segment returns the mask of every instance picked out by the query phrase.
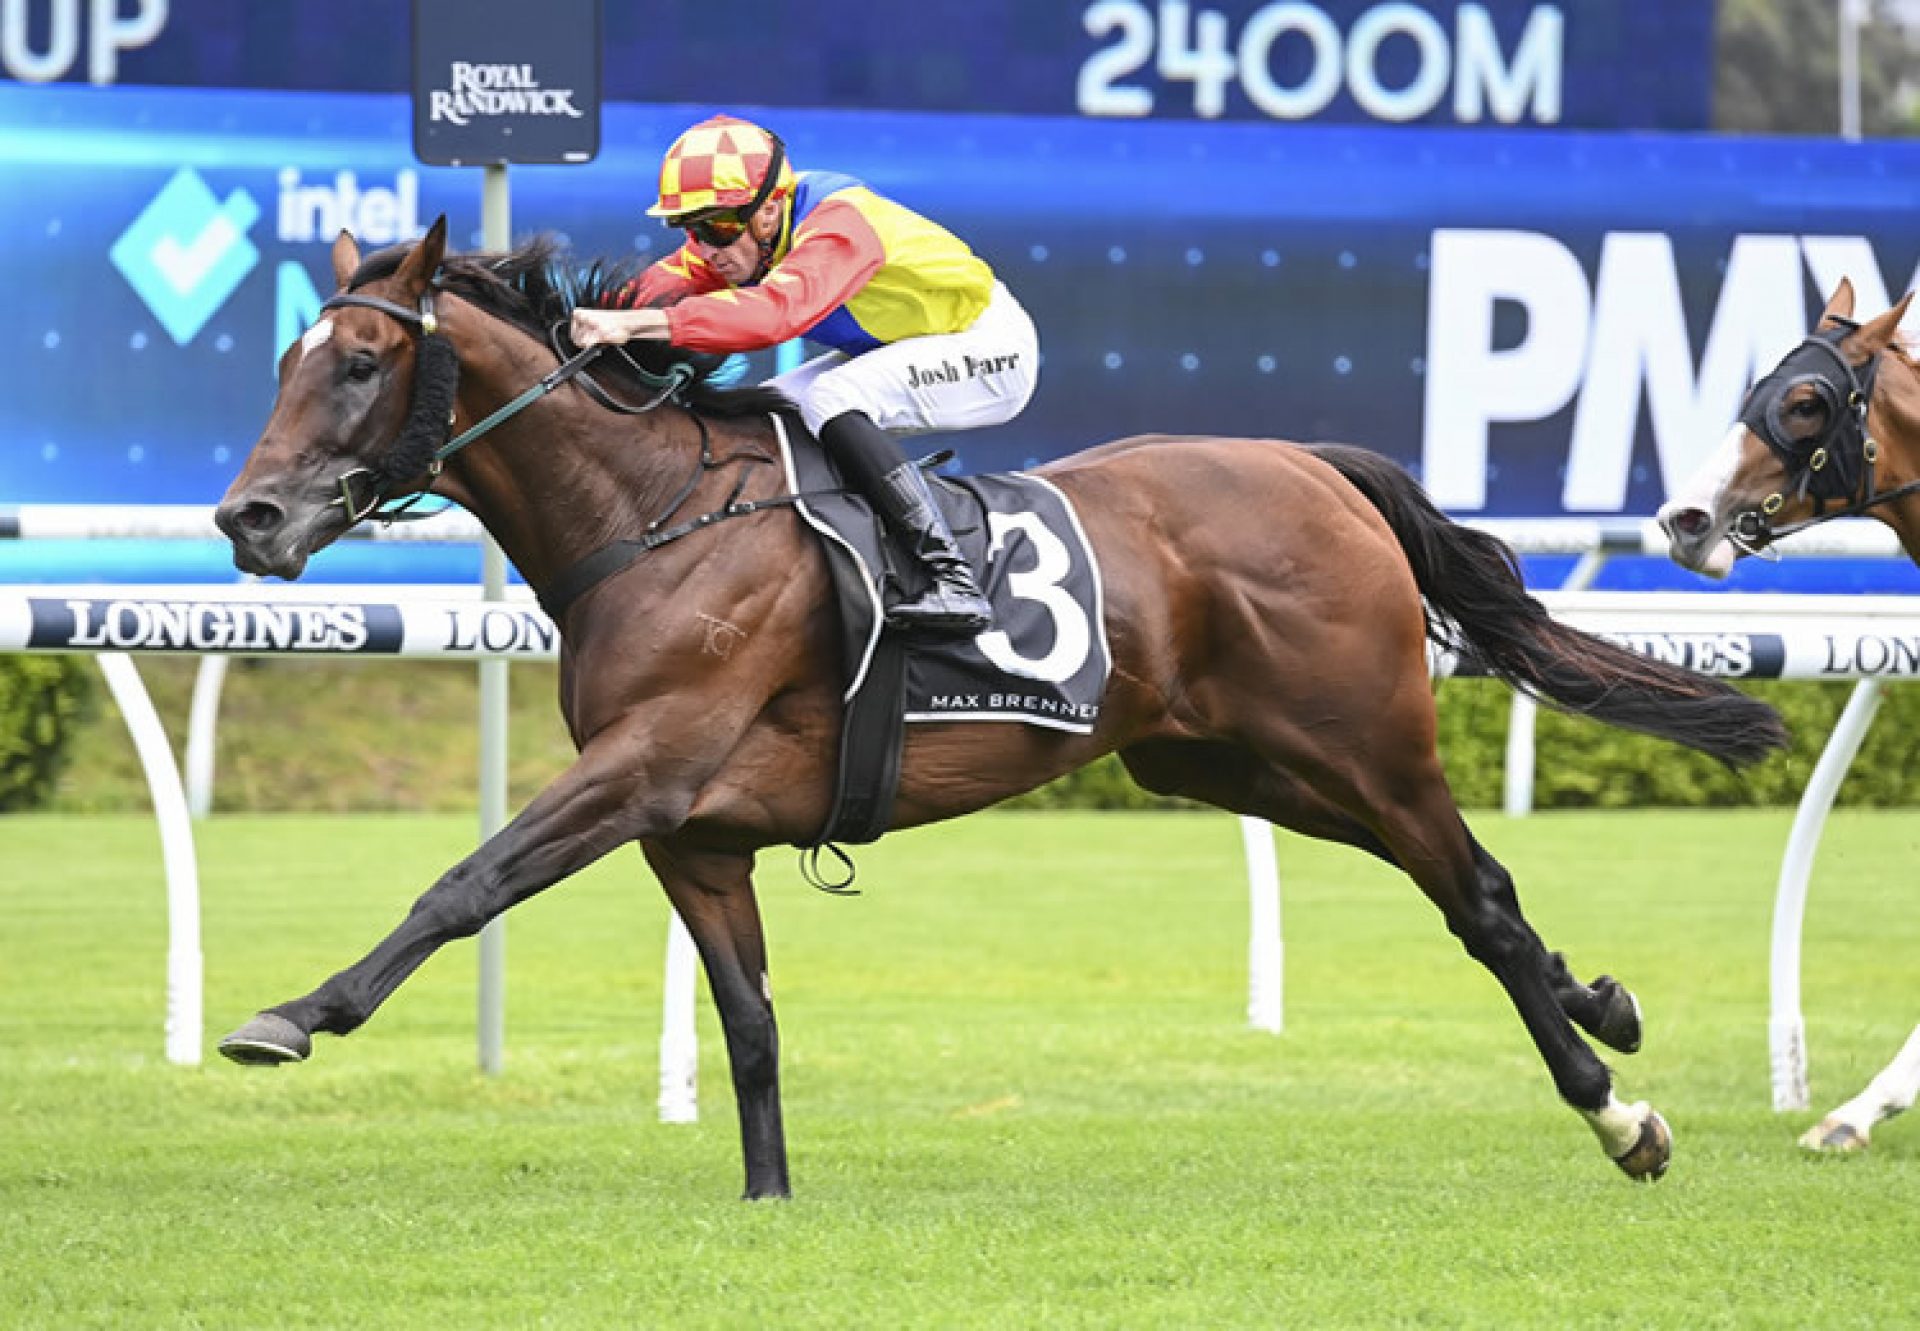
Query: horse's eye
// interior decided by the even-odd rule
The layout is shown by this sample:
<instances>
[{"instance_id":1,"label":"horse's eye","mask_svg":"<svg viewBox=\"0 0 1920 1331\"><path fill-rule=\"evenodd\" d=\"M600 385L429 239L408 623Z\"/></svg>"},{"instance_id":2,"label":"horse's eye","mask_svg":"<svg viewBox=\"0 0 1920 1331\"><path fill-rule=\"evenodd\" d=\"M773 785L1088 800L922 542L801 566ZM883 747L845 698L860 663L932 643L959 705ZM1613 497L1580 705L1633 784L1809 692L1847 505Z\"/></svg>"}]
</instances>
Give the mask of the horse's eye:
<instances>
[{"instance_id":1,"label":"horse's eye","mask_svg":"<svg viewBox=\"0 0 1920 1331\"><path fill-rule=\"evenodd\" d=\"M1824 407L1817 399L1805 398L1793 404L1790 408L1789 414L1796 419L1805 420L1815 420L1824 414Z\"/></svg>"},{"instance_id":2,"label":"horse's eye","mask_svg":"<svg viewBox=\"0 0 1920 1331\"><path fill-rule=\"evenodd\" d=\"M379 364L376 358L369 354L361 353L351 356L346 365L345 376L348 381L358 383L370 380L378 372Z\"/></svg>"}]
</instances>

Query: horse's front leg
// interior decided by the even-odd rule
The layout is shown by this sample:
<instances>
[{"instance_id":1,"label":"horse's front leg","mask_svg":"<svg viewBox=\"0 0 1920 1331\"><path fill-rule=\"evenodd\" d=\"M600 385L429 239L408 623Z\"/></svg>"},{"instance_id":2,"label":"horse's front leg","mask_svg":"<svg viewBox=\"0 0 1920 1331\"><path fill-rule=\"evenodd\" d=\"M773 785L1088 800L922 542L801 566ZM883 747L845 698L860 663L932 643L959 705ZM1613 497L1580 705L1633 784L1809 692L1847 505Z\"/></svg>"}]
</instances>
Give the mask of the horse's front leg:
<instances>
[{"instance_id":1,"label":"horse's front leg","mask_svg":"<svg viewBox=\"0 0 1920 1331\"><path fill-rule=\"evenodd\" d=\"M696 849L669 841L645 843L643 850L701 954L726 1039L740 1125L746 1177L746 1199L783 1198L790 1192L778 1078L779 1046L768 975L764 934L751 881L752 855Z\"/></svg>"},{"instance_id":2,"label":"horse's front leg","mask_svg":"<svg viewBox=\"0 0 1920 1331\"><path fill-rule=\"evenodd\" d=\"M448 872L416 901L405 920L361 960L333 976L310 994L262 1012L223 1040L219 1051L237 1062L270 1064L306 1059L315 1031L344 1035L358 1028L401 983L444 943L475 934L491 919L626 842L677 825L691 803L692 790L654 787L647 779L646 745L629 730L596 736L571 766L504 828Z\"/></svg>"}]
</instances>

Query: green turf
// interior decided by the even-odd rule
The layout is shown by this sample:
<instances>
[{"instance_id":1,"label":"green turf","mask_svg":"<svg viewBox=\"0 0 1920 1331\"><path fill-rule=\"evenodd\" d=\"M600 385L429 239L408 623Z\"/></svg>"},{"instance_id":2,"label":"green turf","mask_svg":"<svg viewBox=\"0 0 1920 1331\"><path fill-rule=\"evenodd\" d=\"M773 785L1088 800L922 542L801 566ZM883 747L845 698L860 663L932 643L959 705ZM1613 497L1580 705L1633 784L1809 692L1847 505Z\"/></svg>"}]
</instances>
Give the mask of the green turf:
<instances>
[{"instance_id":1,"label":"green turf","mask_svg":"<svg viewBox=\"0 0 1920 1331\"><path fill-rule=\"evenodd\" d=\"M523 908L510 922L509 1071L493 1081L474 1072L472 946L431 961L363 1031L296 1069L172 1068L160 1056L165 914L155 829L143 818L0 818L0 1325L47 1327L744 1327L1901 1326L1920 1321L1920 1121L1888 1124L1865 1159L1803 1160L1792 1138L1813 1116L1768 1109L1765 968L1771 899L1787 812L1481 817L1480 835L1513 870L1536 927L1584 973L1615 970L1637 989L1649 1017L1646 1052L1615 1060L1624 1097L1652 1097L1678 1134L1673 1171L1654 1187L1624 1180L1562 1106L1497 987L1459 951L1409 883L1353 853L1284 837L1288 1031L1276 1039L1245 1028L1245 900L1235 825L1217 815L991 815L898 837L860 854L862 898L832 900L801 885L788 851L767 854L761 872L783 1036L794 1202L744 1205L734 1118L714 1022L702 1003L702 1122L665 1127L653 1113L665 911L636 854L625 854ZM209 1039L357 957L472 838L466 817L228 817L201 829ZM1837 815L1827 835L1809 916L1806 996L1817 1101L1858 1090L1920 1019L1920 904L1913 892L1920 814Z\"/></svg>"}]
</instances>

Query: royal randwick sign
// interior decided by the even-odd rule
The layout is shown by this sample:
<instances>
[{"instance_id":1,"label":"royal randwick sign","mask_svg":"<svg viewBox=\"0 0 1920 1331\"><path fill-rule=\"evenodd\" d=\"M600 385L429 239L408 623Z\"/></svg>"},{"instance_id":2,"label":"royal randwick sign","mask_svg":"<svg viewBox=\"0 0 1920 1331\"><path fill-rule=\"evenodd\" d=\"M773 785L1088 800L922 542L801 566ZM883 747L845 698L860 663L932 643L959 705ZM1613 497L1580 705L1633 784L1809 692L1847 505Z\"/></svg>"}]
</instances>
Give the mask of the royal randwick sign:
<instances>
[{"instance_id":1,"label":"royal randwick sign","mask_svg":"<svg viewBox=\"0 0 1920 1331\"><path fill-rule=\"evenodd\" d=\"M543 88L532 63L502 64L477 64L467 61L452 61L443 87L429 91L429 121L464 127L479 119L525 116L563 116L578 120L585 115L575 104L576 91L571 88Z\"/></svg>"},{"instance_id":2,"label":"royal randwick sign","mask_svg":"<svg viewBox=\"0 0 1920 1331\"><path fill-rule=\"evenodd\" d=\"M600 0L549 0L535 7L516 0L414 0L414 152L424 162L442 165L513 163L577 163L591 160L598 153L601 88Z\"/></svg>"}]
</instances>

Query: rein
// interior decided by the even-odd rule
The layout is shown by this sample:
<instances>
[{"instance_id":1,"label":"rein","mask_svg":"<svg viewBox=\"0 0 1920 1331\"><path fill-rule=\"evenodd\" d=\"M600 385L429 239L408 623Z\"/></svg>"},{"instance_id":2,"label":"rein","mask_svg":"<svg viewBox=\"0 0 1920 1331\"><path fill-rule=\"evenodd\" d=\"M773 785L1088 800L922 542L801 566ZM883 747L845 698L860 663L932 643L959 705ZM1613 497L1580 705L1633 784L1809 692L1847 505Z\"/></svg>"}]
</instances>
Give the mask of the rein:
<instances>
[{"instance_id":1,"label":"rein","mask_svg":"<svg viewBox=\"0 0 1920 1331\"><path fill-rule=\"evenodd\" d=\"M333 502L344 507L351 525L370 517L383 521L414 520L424 516L407 512L426 494L448 458L581 374L605 349L603 344L578 350L532 386L459 435L434 446L424 465L429 484L394 508L380 509L387 496L387 486L409 478L394 473L403 470L415 475L419 469L402 462L399 466L351 468L339 478L341 496ZM422 409L423 402L445 396L447 408L445 429L451 429L453 388L457 385L458 360L440 330L434 302L435 287L426 288L417 310L374 296L348 292L334 294L321 305L321 312L350 305L383 312L408 327L418 341L422 367L415 380L408 424L393 452L403 458L415 449L407 447L419 429L433 426ZM697 373L685 363L675 364L665 376L652 374L628 356L627 362L656 393L644 406L621 408L634 414L648 412L681 393ZM372 482L371 493L361 500L354 493L354 482L363 478ZM594 397L604 402L607 395L595 385Z\"/></svg>"},{"instance_id":2,"label":"rein","mask_svg":"<svg viewBox=\"0 0 1920 1331\"><path fill-rule=\"evenodd\" d=\"M1777 540L1842 517L1854 516L1920 490L1920 479L1886 491L1877 491L1875 473L1881 448L1866 427L1879 364L1877 351L1857 370L1839 349L1840 341L1859 326L1850 320L1837 320L1838 328L1809 336L1750 391L1739 418L1780 461L1793 488L1792 499L1812 499L1814 516L1775 530L1770 521L1790 500L1785 488L1772 493L1755 509L1746 509L1735 517L1727 537L1748 555L1759 555ZM1793 440L1779 414L1788 394L1800 385L1810 385L1829 410L1827 427L1811 440ZM1825 361L1837 364L1846 379L1842 385L1824 367Z\"/></svg>"},{"instance_id":3,"label":"rein","mask_svg":"<svg viewBox=\"0 0 1920 1331\"><path fill-rule=\"evenodd\" d=\"M423 518L407 511L426 494L448 458L566 383L577 380L595 401L621 414L645 414L679 397L700 373L686 362L677 362L663 375L652 373L622 350L622 359L655 394L639 406L618 402L583 371L605 350L605 343L578 350L529 388L456 437L435 444L420 465L407 460L430 430L443 435L450 430L459 359L440 328L434 302L436 288L429 284L416 310L379 297L349 292L335 294L322 304L321 311L350 306L374 309L403 323L417 338L420 359L407 424L384 466L351 468L339 478L341 495L331 503L345 507L350 526L370 517L385 522ZM547 588L535 590L540 605L557 626L577 598L654 549L725 520L792 505L813 495L796 491L761 500L741 500L750 476L743 470L720 508L668 526L695 492L705 473L741 463L774 464L773 456L747 451L716 457L705 419L688 409L700 432L700 453L693 470L661 514L636 538L613 541L560 572ZM388 489L426 470L429 483L394 507L382 508ZM371 483L366 497L355 496L354 483L363 479Z\"/></svg>"}]
</instances>

